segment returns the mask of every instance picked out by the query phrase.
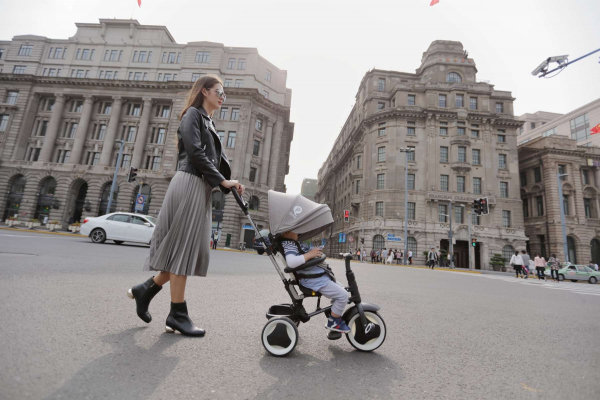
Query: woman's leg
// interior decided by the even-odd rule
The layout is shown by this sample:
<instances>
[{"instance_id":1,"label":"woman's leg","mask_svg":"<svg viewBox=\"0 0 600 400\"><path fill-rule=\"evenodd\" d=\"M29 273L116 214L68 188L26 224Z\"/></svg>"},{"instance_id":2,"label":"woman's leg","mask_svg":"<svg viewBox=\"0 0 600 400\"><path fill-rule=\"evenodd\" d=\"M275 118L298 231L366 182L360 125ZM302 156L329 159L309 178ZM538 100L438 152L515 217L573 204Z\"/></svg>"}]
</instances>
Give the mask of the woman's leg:
<instances>
[{"instance_id":1,"label":"woman's leg","mask_svg":"<svg viewBox=\"0 0 600 400\"><path fill-rule=\"evenodd\" d=\"M170 273L165 271L162 271L154 277L154 281L157 285L162 286L170 280Z\"/></svg>"},{"instance_id":2,"label":"woman's leg","mask_svg":"<svg viewBox=\"0 0 600 400\"><path fill-rule=\"evenodd\" d=\"M183 303L185 300L185 289L187 278L187 276L183 275L178 275L171 273L170 274L171 303Z\"/></svg>"}]
</instances>

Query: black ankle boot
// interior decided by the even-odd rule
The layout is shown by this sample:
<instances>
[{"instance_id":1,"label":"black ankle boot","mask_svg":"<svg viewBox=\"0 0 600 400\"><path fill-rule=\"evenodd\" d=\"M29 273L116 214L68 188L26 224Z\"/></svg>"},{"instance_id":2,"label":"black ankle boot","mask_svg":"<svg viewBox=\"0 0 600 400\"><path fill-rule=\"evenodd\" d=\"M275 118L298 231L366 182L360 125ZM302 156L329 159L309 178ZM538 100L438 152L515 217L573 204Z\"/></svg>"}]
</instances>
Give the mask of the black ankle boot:
<instances>
[{"instance_id":1,"label":"black ankle boot","mask_svg":"<svg viewBox=\"0 0 600 400\"><path fill-rule=\"evenodd\" d=\"M152 317L148 310L149 305L154 296L163 288L154 282L153 277L143 283L135 286L128 290L128 297L135 299L137 307L137 314L145 323L151 323Z\"/></svg>"},{"instance_id":2,"label":"black ankle boot","mask_svg":"<svg viewBox=\"0 0 600 400\"><path fill-rule=\"evenodd\" d=\"M203 329L196 327L189 317L185 300L183 303L175 303L171 302L171 310L166 322L166 331L172 333L177 331L186 336L204 336L205 332Z\"/></svg>"}]
</instances>

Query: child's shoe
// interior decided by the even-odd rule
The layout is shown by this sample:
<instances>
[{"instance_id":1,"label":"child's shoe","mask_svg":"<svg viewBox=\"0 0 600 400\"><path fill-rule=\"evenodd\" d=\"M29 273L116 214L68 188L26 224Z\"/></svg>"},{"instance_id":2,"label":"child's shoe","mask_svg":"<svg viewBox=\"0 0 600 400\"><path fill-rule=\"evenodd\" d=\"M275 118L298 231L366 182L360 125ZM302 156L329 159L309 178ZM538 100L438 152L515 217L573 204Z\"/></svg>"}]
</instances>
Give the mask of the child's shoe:
<instances>
[{"instance_id":1,"label":"child's shoe","mask_svg":"<svg viewBox=\"0 0 600 400\"><path fill-rule=\"evenodd\" d=\"M326 328L333 331L345 333L349 333L351 330L342 319L341 317L335 318L330 316L326 325Z\"/></svg>"}]
</instances>

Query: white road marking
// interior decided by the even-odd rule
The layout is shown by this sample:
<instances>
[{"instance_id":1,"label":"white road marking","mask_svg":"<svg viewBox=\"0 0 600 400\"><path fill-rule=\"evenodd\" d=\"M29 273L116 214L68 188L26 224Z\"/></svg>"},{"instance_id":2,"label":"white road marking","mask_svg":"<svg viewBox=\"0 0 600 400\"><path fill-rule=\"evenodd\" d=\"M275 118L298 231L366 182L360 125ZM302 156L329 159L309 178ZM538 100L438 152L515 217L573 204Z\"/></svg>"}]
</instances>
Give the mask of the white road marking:
<instances>
[{"instance_id":1,"label":"white road marking","mask_svg":"<svg viewBox=\"0 0 600 400\"><path fill-rule=\"evenodd\" d=\"M52 239L56 239L56 237L46 236L40 236L36 235L32 236L24 235L16 235L4 234L0 234L0 236L12 237L27 238L43 238Z\"/></svg>"},{"instance_id":2,"label":"white road marking","mask_svg":"<svg viewBox=\"0 0 600 400\"><path fill-rule=\"evenodd\" d=\"M600 284L584 286L584 284L571 282L561 281L560 283L548 281L540 281L531 277L526 279L504 276L481 274L466 274L470 276L479 277L507 282L540 287L547 289L570 291L571 292L580 294L600 296Z\"/></svg>"}]
</instances>

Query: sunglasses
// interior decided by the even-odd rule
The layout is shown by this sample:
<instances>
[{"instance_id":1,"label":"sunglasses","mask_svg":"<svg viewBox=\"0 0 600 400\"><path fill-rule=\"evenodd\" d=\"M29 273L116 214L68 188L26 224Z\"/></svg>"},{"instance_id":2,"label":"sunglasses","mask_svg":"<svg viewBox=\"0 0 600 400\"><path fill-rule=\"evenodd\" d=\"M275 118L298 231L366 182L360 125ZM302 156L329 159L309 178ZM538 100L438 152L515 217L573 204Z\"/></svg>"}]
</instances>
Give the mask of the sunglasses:
<instances>
[{"instance_id":1,"label":"sunglasses","mask_svg":"<svg viewBox=\"0 0 600 400\"><path fill-rule=\"evenodd\" d=\"M226 95L224 91L220 89L217 88L215 89L218 96L218 97L223 99L224 102L226 99Z\"/></svg>"}]
</instances>

